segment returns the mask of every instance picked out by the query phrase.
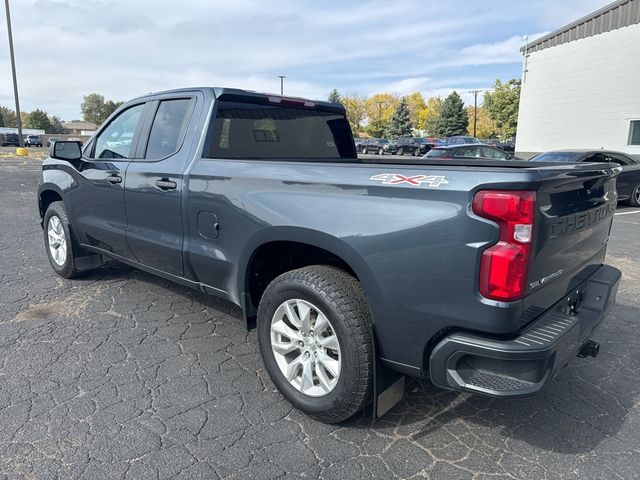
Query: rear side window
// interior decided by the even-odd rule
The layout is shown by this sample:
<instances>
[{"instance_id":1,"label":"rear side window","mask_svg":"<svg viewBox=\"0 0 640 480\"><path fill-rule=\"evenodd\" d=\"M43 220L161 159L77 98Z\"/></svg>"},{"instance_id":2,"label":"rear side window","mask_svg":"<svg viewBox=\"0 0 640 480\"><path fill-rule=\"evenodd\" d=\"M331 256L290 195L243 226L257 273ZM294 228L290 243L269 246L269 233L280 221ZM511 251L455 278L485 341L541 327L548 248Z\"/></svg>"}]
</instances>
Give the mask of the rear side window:
<instances>
[{"instance_id":1,"label":"rear side window","mask_svg":"<svg viewBox=\"0 0 640 480\"><path fill-rule=\"evenodd\" d=\"M146 159L160 159L168 156L174 153L178 150L184 136L190 116L192 101L191 99L173 99L161 101L155 116L150 133L145 156Z\"/></svg>"},{"instance_id":2,"label":"rear side window","mask_svg":"<svg viewBox=\"0 0 640 480\"><path fill-rule=\"evenodd\" d=\"M354 159L356 156L350 128L344 114L335 112L293 107L222 101L218 106L212 141L209 154L209 158L241 159Z\"/></svg>"}]
</instances>

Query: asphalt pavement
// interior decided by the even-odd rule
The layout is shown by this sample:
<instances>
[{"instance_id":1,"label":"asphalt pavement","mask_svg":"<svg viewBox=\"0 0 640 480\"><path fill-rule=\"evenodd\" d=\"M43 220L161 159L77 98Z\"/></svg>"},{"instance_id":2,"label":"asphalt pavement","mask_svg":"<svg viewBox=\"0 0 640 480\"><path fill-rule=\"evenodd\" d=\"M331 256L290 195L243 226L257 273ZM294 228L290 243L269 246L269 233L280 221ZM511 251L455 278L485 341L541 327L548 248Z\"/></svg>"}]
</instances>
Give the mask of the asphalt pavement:
<instances>
[{"instance_id":1,"label":"asphalt pavement","mask_svg":"<svg viewBox=\"0 0 640 480\"><path fill-rule=\"evenodd\" d=\"M260 360L254 331L244 332L238 307L114 262L76 281L56 277L46 259L36 206L39 160L14 157L2 148L0 166L0 479L168 479L251 479L292 478L353 479L448 478L623 479L640 478L640 328L640 210L621 207L615 218L607 261L624 272L616 307L594 338L602 344L598 359L574 359L540 394L525 399L499 400L439 390L426 381L410 380L404 400L382 419L372 422L369 408L343 424L330 426L314 421L292 408L275 389Z\"/></svg>"}]
</instances>

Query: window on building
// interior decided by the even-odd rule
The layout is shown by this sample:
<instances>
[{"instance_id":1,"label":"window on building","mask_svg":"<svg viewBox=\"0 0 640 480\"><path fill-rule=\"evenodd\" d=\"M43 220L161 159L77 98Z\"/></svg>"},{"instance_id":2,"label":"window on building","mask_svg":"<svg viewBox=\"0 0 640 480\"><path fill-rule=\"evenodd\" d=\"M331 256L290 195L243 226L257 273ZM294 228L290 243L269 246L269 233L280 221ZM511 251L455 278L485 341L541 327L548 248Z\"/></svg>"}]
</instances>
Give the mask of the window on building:
<instances>
[{"instance_id":1,"label":"window on building","mask_svg":"<svg viewBox=\"0 0 640 480\"><path fill-rule=\"evenodd\" d=\"M630 123L630 127L628 145L640 145L640 120L632 120Z\"/></svg>"}]
</instances>

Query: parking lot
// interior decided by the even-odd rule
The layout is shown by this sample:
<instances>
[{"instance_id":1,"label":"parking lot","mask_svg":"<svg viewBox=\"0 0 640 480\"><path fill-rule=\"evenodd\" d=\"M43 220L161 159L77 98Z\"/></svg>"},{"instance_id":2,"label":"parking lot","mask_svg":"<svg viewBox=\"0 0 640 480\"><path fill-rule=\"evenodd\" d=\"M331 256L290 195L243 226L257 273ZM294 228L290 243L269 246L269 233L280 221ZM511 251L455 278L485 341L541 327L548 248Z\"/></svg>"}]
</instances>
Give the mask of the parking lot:
<instances>
[{"instance_id":1,"label":"parking lot","mask_svg":"<svg viewBox=\"0 0 640 480\"><path fill-rule=\"evenodd\" d=\"M426 381L410 380L404 400L382 419L373 422L369 408L341 425L323 425L292 409L269 380L258 353L255 332L244 332L238 307L114 262L80 279L66 281L54 275L45 255L35 200L40 164L37 158L13 157L11 148L1 148L0 157L0 478L181 479L319 478L330 479L373 478L487 478L584 479L640 478L640 328L640 210L621 206L615 218L607 261L624 272L615 308L594 339L602 343L598 359L575 359L537 396L516 400L497 400L435 389Z\"/></svg>"}]
</instances>

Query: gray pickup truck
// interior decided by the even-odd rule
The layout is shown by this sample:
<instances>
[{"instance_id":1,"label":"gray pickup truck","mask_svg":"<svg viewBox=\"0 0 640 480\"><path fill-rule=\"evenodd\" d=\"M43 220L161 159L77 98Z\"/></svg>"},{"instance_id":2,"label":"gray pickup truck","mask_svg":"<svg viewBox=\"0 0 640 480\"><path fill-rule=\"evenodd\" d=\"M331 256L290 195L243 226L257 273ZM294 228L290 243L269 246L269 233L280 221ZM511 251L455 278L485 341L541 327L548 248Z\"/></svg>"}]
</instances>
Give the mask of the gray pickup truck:
<instances>
[{"instance_id":1,"label":"gray pickup truck","mask_svg":"<svg viewBox=\"0 0 640 480\"><path fill-rule=\"evenodd\" d=\"M427 378L440 387L500 397L524 396L539 391L573 356L597 355L598 344L589 339L614 304L621 272L603 263L617 199L616 178L619 168L609 164L539 164L515 161L359 159L342 105L231 89L194 88L152 94L127 102L110 117L83 148L76 142L55 142L43 164L38 199L46 249L53 270L66 279L101 265L108 257L241 305L247 328L255 327L265 367L280 392L296 407L328 423L345 420L373 401L375 415L383 415L402 395L405 375Z\"/></svg>"}]
</instances>

